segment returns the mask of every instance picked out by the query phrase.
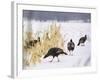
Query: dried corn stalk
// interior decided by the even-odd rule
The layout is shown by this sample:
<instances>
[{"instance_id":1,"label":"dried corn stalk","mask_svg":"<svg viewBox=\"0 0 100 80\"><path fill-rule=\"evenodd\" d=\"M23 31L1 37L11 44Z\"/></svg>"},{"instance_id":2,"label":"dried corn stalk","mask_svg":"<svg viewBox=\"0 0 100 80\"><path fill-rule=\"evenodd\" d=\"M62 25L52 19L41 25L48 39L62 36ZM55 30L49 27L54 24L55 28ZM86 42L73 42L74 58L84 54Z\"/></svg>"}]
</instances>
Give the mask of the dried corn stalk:
<instances>
[{"instance_id":1,"label":"dried corn stalk","mask_svg":"<svg viewBox=\"0 0 100 80\"><path fill-rule=\"evenodd\" d=\"M24 63L26 67L27 64L28 66L32 64L36 64L41 62L41 57L45 55L50 48L54 47L58 47L63 49L64 47L64 42L62 36L60 32L60 27L62 26L57 26L56 23L51 24L49 27L51 28L47 30L49 31L43 33L43 38L42 36L40 42L36 43L35 46L33 46L29 48L28 49L26 42L27 44L30 40L34 40L34 36L36 35L31 32L26 32L25 38L26 37L24 40L24 53L26 53L26 54L28 58L29 59L24 59Z\"/></svg>"}]
</instances>

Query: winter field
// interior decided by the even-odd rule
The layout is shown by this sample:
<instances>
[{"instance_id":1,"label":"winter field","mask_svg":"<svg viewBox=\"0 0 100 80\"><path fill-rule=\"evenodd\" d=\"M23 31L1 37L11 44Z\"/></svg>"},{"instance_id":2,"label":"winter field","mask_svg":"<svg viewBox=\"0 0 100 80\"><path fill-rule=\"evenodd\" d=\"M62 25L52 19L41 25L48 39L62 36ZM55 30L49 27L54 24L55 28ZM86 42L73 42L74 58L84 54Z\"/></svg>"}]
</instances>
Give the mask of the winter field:
<instances>
[{"instance_id":1,"label":"winter field","mask_svg":"<svg viewBox=\"0 0 100 80\"><path fill-rule=\"evenodd\" d=\"M25 67L25 69L45 69L60 68L75 67L79 67L90 66L91 64L91 24L89 23L85 23L81 21L74 21L58 22L56 20L56 25L60 26L60 32L64 40L64 52L68 53L69 55L60 55L58 56L60 61L61 62L58 62L56 56L53 61L54 62L49 62L52 58L52 56L48 57L44 59L43 60L43 55L41 58L41 63L35 64L36 65L32 64L29 66ZM32 31L36 33L36 32L40 32L41 33L36 35L40 35L38 36L42 37L43 32L48 30L49 26L47 26L52 24L52 21L37 21L33 20L32 22L31 20L31 27L27 27L28 23L26 22L24 22L24 31ZM71 56L68 50L67 49L67 44L70 40L71 38L75 44L75 48ZM87 35L87 41L85 42L85 46L77 46L78 43L80 38L84 36L85 35Z\"/></svg>"}]
</instances>

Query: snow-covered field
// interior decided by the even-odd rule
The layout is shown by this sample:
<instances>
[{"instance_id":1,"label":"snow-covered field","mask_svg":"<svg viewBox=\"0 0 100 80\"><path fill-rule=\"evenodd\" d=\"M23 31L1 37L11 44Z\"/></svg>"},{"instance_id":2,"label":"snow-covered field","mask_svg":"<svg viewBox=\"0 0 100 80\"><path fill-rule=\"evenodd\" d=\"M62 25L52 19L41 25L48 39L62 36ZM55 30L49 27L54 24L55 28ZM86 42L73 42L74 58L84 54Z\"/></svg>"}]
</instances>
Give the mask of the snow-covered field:
<instances>
[{"instance_id":1,"label":"snow-covered field","mask_svg":"<svg viewBox=\"0 0 100 80\"><path fill-rule=\"evenodd\" d=\"M40 61L42 62L36 65L32 65L26 68L29 69L43 69L58 68L76 67L90 66L91 64L91 25L90 23L78 22L68 21L70 22L56 22L58 26L59 25L60 25L61 33L65 42L64 45L64 51L69 54L68 50L67 49L67 44L70 40L71 38L75 44L75 48L73 52L71 53L74 55L59 55L60 62L57 62L57 58L55 57L53 61L54 62L49 62L52 58L51 56L45 59L41 58L42 61ZM52 22L50 21L44 22L40 21L42 22L38 21L32 21L31 24L32 28L26 27L27 26L26 24L25 22L24 25L26 25L26 26L23 27L25 27L24 30L25 31L29 29L30 30L32 29L33 32L41 32L42 35L42 32L47 30L50 27L47 25L51 25ZM85 35L89 36L88 37L87 41L85 42L85 46L77 46L79 40L81 36L82 38Z\"/></svg>"}]
</instances>

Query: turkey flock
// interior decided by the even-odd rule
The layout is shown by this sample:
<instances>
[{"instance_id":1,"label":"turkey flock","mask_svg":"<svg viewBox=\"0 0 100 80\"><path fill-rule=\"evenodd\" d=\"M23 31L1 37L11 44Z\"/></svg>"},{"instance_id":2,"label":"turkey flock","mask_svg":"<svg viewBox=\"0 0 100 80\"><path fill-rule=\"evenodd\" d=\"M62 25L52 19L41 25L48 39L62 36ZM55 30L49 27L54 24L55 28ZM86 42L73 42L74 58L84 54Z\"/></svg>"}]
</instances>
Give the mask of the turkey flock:
<instances>
[{"instance_id":1,"label":"turkey flock","mask_svg":"<svg viewBox=\"0 0 100 80\"><path fill-rule=\"evenodd\" d=\"M62 54L69 55L61 49L56 47L52 47L54 48L50 48L47 53L43 58L48 58L46 57L52 56L54 58L50 61L51 63L56 56L57 58L59 63L59 61L60 61L58 57L61 53ZM72 55L71 51L72 53L75 48L75 44L71 38L70 40L67 44L67 48L70 54ZM86 35L82 37L81 37L78 42L77 46L81 46L79 45L84 46L85 46L85 43L87 39L87 35Z\"/></svg>"},{"instance_id":2,"label":"turkey flock","mask_svg":"<svg viewBox=\"0 0 100 80\"><path fill-rule=\"evenodd\" d=\"M53 47L49 49L47 53L48 54L45 54L43 58L45 59L46 58L50 56L52 56L53 57L51 61L50 61L51 63L56 56L59 63L59 61L60 61L58 57L60 54L69 55L67 53L63 51L63 49L57 47ZM70 55L74 55L71 53L73 52L75 48L75 44L71 38L70 40L67 44L67 50L68 50ZM86 35L82 37L81 37L78 42L77 46L85 46L85 43L87 39L87 35ZM40 37L37 38L39 39L30 41L27 43L27 47L29 47L36 46L34 45L40 42Z\"/></svg>"}]
</instances>

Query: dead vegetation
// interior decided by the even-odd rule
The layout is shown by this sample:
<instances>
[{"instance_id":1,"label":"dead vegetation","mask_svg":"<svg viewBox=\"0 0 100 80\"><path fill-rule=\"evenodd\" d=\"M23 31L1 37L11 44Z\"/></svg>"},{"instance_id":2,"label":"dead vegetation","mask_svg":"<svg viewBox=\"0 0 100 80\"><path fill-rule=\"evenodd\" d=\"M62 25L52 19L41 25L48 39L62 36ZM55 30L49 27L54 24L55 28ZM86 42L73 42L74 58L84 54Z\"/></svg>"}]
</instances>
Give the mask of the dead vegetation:
<instances>
[{"instance_id":1,"label":"dead vegetation","mask_svg":"<svg viewBox=\"0 0 100 80\"><path fill-rule=\"evenodd\" d=\"M35 32L24 32L24 37L23 41L24 39L23 44L23 53L24 57L23 60L24 66L28 66L32 64L36 64L41 62L42 57L46 54L49 49L53 47L58 47L62 49L64 48L64 41L60 32L60 26L57 26L57 23L52 23L49 27L48 31L47 31L42 34L43 36L44 37L37 36L33 33ZM34 40L38 40L37 41L37 43L34 43ZM36 36L38 38L36 39L35 38ZM38 39L39 37L40 39L39 41ZM33 42L30 42L31 41Z\"/></svg>"}]
</instances>

